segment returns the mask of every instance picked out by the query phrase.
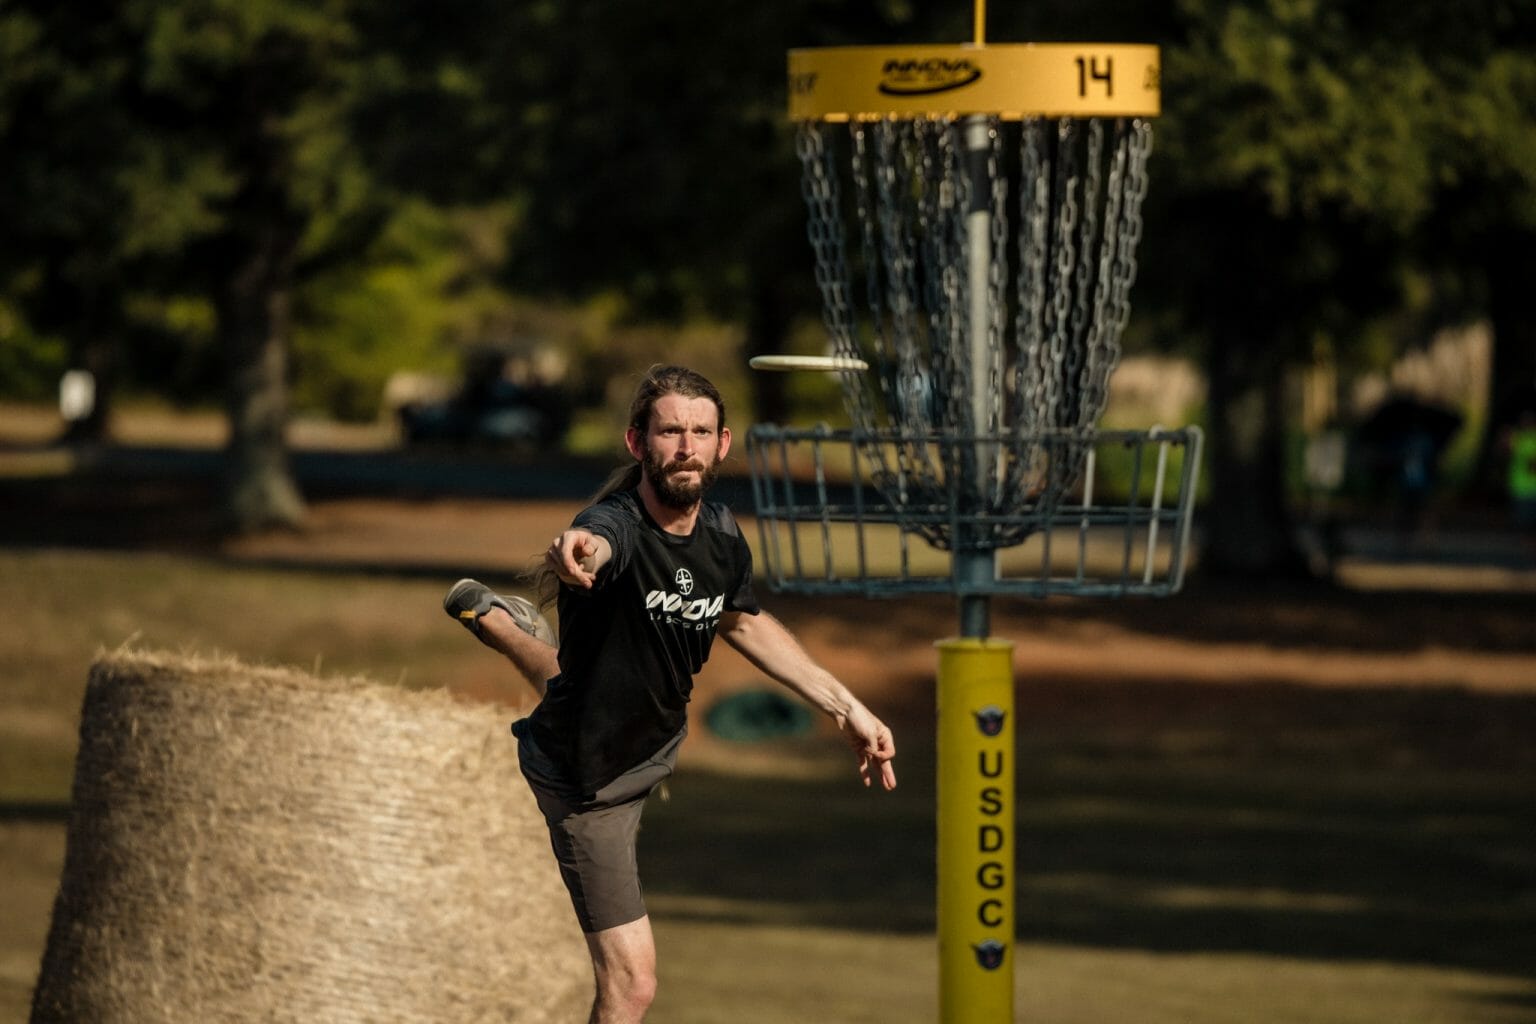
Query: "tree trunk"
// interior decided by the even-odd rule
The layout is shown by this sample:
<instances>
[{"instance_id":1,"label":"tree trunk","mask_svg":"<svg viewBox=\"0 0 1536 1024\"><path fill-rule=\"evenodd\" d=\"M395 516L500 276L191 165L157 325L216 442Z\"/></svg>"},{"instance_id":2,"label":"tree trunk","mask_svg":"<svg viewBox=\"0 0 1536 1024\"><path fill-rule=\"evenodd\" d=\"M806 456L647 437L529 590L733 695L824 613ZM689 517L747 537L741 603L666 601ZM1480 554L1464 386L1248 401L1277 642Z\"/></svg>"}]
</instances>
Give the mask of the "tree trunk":
<instances>
[{"instance_id":1,"label":"tree trunk","mask_svg":"<svg viewBox=\"0 0 1536 1024\"><path fill-rule=\"evenodd\" d=\"M265 230L244 262L228 281L219 304L219 329L228 359L226 393L229 436L226 452L225 510L228 526L239 533L270 527L296 527L303 522L305 506L289 466L286 433L288 414L288 366L294 241L279 227Z\"/></svg>"},{"instance_id":2,"label":"tree trunk","mask_svg":"<svg viewBox=\"0 0 1536 1024\"><path fill-rule=\"evenodd\" d=\"M1285 495L1285 413L1284 360L1260 344L1216 344L1208 357L1210 498L1203 517L1202 573L1250 578L1309 576L1307 564L1296 543Z\"/></svg>"}]
</instances>

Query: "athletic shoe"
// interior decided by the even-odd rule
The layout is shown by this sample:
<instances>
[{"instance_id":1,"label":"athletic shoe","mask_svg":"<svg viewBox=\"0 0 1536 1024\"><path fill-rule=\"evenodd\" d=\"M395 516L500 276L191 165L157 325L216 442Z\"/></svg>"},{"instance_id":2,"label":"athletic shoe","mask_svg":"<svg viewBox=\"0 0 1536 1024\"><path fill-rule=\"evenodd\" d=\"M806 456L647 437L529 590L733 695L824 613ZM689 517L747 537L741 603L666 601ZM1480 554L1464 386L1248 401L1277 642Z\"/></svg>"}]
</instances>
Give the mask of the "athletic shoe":
<instances>
[{"instance_id":1,"label":"athletic shoe","mask_svg":"<svg viewBox=\"0 0 1536 1024\"><path fill-rule=\"evenodd\" d=\"M479 618L494 607L499 607L508 613L519 628L530 635L552 646L557 646L556 636L550 624L531 602L519 596L503 597L495 593L483 584L473 579L466 578L459 581L448 591L443 604L445 612L451 617L459 621L482 642L487 642L480 629Z\"/></svg>"}]
</instances>

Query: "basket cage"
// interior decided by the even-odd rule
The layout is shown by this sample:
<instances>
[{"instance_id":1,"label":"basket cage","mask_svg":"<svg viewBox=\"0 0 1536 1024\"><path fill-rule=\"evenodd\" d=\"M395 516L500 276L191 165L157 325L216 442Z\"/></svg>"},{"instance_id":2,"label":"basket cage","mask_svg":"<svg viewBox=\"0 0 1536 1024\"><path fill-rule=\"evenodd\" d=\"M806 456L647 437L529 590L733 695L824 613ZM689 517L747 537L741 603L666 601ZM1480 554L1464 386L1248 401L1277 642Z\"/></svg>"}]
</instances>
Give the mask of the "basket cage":
<instances>
[{"instance_id":1,"label":"basket cage","mask_svg":"<svg viewBox=\"0 0 1536 1024\"><path fill-rule=\"evenodd\" d=\"M759 536L759 575L776 591L809 594L860 594L873 597L923 593L1112 596L1166 596L1181 588L1188 557L1202 436L1198 427L1136 431L1068 431L959 437L937 433L919 436L826 427L789 428L760 423L749 430L747 447ZM976 462L1033 466L1036 483L1027 499L1004 505L974 491ZM929 482L914 492L904 492L897 453L919 447L932 451L932 464L948 467L937 493ZM979 555L992 557L992 573L983 579L956 566Z\"/></svg>"}]
</instances>

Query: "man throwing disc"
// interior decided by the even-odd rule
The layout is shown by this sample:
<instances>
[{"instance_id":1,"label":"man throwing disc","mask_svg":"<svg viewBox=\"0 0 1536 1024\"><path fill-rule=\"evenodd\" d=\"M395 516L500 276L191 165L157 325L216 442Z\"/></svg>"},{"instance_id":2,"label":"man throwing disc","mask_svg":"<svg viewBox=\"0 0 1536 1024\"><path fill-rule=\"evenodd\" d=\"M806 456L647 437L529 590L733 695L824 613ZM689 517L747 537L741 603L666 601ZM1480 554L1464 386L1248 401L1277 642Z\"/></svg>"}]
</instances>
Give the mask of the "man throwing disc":
<instances>
[{"instance_id":1,"label":"man throwing disc","mask_svg":"<svg viewBox=\"0 0 1536 1024\"><path fill-rule=\"evenodd\" d=\"M519 597L502 598L471 579L458 582L445 598L445 609L485 643L509 658L542 695L532 715L515 723L521 767L549 827L552 846L591 954L597 982L592 1024L631 1024L642 1020L656 993L655 948L638 877L634 844L645 798L671 773L686 730L686 711L694 679L718 634L771 677L832 718L854 751L864 783L895 788L894 742L891 731L826 670L814 662L784 626L761 610L752 590L751 553L727 507L703 499L731 445L722 398L709 380L681 366L651 368L635 394L624 442L635 463L619 472L544 553L544 572L558 581L559 647L535 607Z\"/></svg>"}]
</instances>

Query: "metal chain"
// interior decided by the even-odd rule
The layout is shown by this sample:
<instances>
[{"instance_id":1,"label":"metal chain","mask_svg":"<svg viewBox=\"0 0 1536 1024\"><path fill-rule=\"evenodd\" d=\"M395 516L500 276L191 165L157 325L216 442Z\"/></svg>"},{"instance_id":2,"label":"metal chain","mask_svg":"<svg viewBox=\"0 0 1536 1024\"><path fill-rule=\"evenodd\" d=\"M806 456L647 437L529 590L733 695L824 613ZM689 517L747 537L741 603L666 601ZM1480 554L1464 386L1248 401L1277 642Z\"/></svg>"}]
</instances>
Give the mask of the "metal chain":
<instances>
[{"instance_id":1,"label":"metal chain","mask_svg":"<svg viewBox=\"0 0 1536 1024\"><path fill-rule=\"evenodd\" d=\"M865 125L858 122L850 122L850 135L852 146L852 176L855 186L855 209L861 232L864 258L866 297L872 328L871 339L878 366L884 363L888 357L885 322L882 306L881 261L870 256L880 251L875 238L876 227L873 205L870 163L867 145Z\"/></svg>"},{"instance_id":2,"label":"metal chain","mask_svg":"<svg viewBox=\"0 0 1536 1024\"><path fill-rule=\"evenodd\" d=\"M836 349L847 352L856 352L847 260L835 167L830 165L831 156L819 125L802 122L797 133L796 146L802 166L802 194L809 213L807 230L815 260L815 278L823 300L823 323Z\"/></svg>"},{"instance_id":3,"label":"metal chain","mask_svg":"<svg viewBox=\"0 0 1536 1024\"><path fill-rule=\"evenodd\" d=\"M1107 400L1108 379L1118 355L1118 332L1110 321L1109 308L1115 273L1128 146L1124 120L1117 121L1105 198L1104 231L1099 248L1099 265L1095 283L1088 364L1079 383L1079 389L1084 396L1078 424L1080 428L1091 427L1101 414Z\"/></svg>"},{"instance_id":4,"label":"metal chain","mask_svg":"<svg viewBox=\"0 0 1536 1024\"><path fill-rule=\"evenodd\" d=\"M991 398L988 421L981 429L993 435L1000 430L1005 414L1004 381L1008 267L1008 246L1011 233L1008 216L1008 180L1002 170L1003 142L997 119L992 118L988 127L990 145L987 164L988 177L991 187L989 214L991 232L988 274L988 342L989 364L987 368L986 392Z\"/></svg>"},{"instance_id":5,"label":"metal chain","mask_svg":"<svg viewBox=\"0 0 1536 1024\"><path fill-rule=\"evenodd\" d=\"M954 119L891 119L849 126L847 168L839 168L837 139L826 125L802 125L796 139L824 322L837 354L872 356L873 374L843 378L846 405L862 436L860 453L894 506L925 512L949 508L955 494L965 495L963 536L953 536L949 517L918 514L905 525L939 547L1006 546L1026 538L1076 481L1093 425L1102 413L1130 307L1152 131L1144 121L1116 122L1109 141L1101 121L1029 119L1019 124L1017 145L1006 142L1014 128L991 118L986 124L985 179L970 163L965 124ZM865 310L856 309L838 177L851 176L850 196ZM971 243L988 245L989 260L973 286L986 289L986 317L971 323ZM987 238L971 239L973 209L988 216ZM953 440L969 433L996 440L958 446ZM1010 180L1005 153L1017 160L1017 181Z\"/></svg>"},{"instance_id":6,"label":"metal chain","mask_svg":"<svg viewBox=\"0 0 1536 1024\"><path fill-rule=\"evenodd\" d=\"M1152 145L1152 129L1149 122L1138 119L1132 122L1128 136L1125 181L1125 192L1115 271L1109 302L1106 379L1118 362L1120 351L1120 338L1129 319L1130 307L1129 293L1137 275L1136 251L1142 234L1142 205L1148 189L1146 166Z\"/></svg>"},{"instance_id":7,"label":"metal chain","mask_svg":"<svg viewBox=\"0 0 1536 1024\"><path fill-rule=\"evenodd\" d=\"M877 412L872 392L876 387L884 397L884 407L892 408L891 378L893 369L887 340L886 319L882 310L881 262L877 233L873 177L868 149L865 124L853 121L850 125L851 153L851 174L855 187L855 210L861 229L862 257L870 322L869 333L874 361L874 389L863 374L839 374L839 381L853 421L860 429L862 455L872 466L876 479L888 479L892 477L885 447L878 441ZM905 501L906 491L902 477L898 472L896 494ZM858 352L841 353L858 356Z\"/></svg>"},{"instance_id":8,"label":"metal chain","mask_svg":"<svg viewBox=\"0 0 1536 1024\"><path fill-rule=\"evenodd\" d=\"M796 146L802 167L802 194L808 209L808 233L815 260L815 276L823 301L823 322L836 352L845 355L858 355L853 309L834 149L827 143L831 128L824 124L802 123L797 131ZM845 397L851 398L850 409L855 419L867 433L873 427L873 417L863 396L861 383L857 392L845 388Z\"/></svg>"},{"instance_id":9,"label":"metal chain","mask_svg":"<svg viewBox=\"0 0 1536 1024\"><path fill-rule=\"evenodd\" d=\"M943 281L947 310L943 348L935 351L935 363L943 367L941 389L946 405L944 424L951 433L975 433L981 426L971 423L970 404L970 376L977 368L970 366L970 337L971 281L969 271L969 216L972 184L967 163L963 122L948 122L942 135L944 182L940 195L944 202L941 217L944 245Z\"/></svg>"},{"instance_id":10,"label":"metal chain","mask_svg":"<svg viewBox=\"0 0 1536 1024\"><path fill-rule=\"evenodd\" d=\"M986 348L989 357L985 393L989 396L988 418L981 430L989 436L1000 437L1006 419L1006 391L1005 382L1007 317L1008 247L1011 234L1008 217L1008 180L1003 168L1003 138L997 118L991 118L988 127L989 147L987 173L991 188L989 210L991 233L988 273L988 336ZM985 483L990 493L991 506L1000 507L1008 495L1007 466L1000 466L997 451L987 461Z\"/></svg>"},{"instance_id":11,"label":"metal chain","mask_svg":"<svg viewBox=\"0 0 1536 1024\"><path fill-rule=\"evenodd\" d=\"M927 318L928 350L925 354L927 366L917 368L918 375L923 375L920 394L914 395L916 417L911 423L925 434L932 426L932 394L935 357L947 335L948 296L944 288L943 273L947 254L944 250L942 234L942 164L936 153L937 145L932 138L933 124L920 118L913 123L918 188L914 189L917 200L917 234L920 245L924 308Z\"/></svg>"},{"instance_id":12,"label":"metal chain","mask_svg":"<svg viewBox=\"0 0 1536 1024\"><path fill-rule=\"evenodd\" d=\"M1015 435L1019 435L1034 427L1044 384L1044 307L1048 237L1047 216L1051 168L1043 137L1044 123L1036 117L1021 124L1019 205L1020 209L1020 264L1017 282L1017 309L1015 325L1015 343L1018 348L1015 371Z\"/></svg>"},{"instance_id":13,"label":"metal chain","mask_svg":"<svg viewBox=\"0 0 1536 1024\"><path fill-rule=\"evenodd\" d=\"M933 421L953 432L963 429L962 399L964 386L960 369L965 357L966 322L969 306L968 276L965 272L965 225L963 193L968 182L960 164L959 128L952 120L926 122L930 130L929 163L926 168L929 203L927 222L931 256L925 269L931 298L930 315L930 357L931 361L930 406L936 414Z\"/></svg>"},{"instance_id":14,"label":"metal chain","mask_svg":"<svg viewBox=\"0 0 1536 1024\"><path fill-rule=\"evenodd\" d=\"M922 328L922 304L917 278L915 230L918 219L913 183L919 163L915 130L908 124L897 125L887 122L882 129L882 160L886 170L879 181L884 258L889 268L887 278L892 289L889 304L896 318L896 341L900 358L900 378L899 407L903 417L922 415L919 405L920 394L912 384L918 379Z\"/></svg>"},{"instance_id":15,"label":"metal chain","mask_svg":"<svg viewBox=\"0 0 1536 1024\"><path fill-rule=\"evenodd\" d=\"M969 184L963 164L963 139L956 121L947 119L923 121L928 131L926 193L928 200L929 264L924 269L932 301L929 318L928 404L934 433L948 439L966 429L965 377L968 360L966 349L971 292L966 265L965 215ZM955 446L923 444L919 454L925 467L932 467L937 493L945 494L946 505L952 497L948 485L964 476L962 468L955 464ZM945 533L946 543L954 540Z\"/></svg>"},{"instance_id":16,"label":"metal chain","mask_svg":"<svg viewBox=\"0 0 1536 1024\"><path fill-rule=\"evenodd\" d=\"M913 162L910 133L903 135L896 122L883 121L876 124L877 165L877 213L880 229L880 259L884 266L888 292L886 306L890 309L895 365L891 378L881 384L886 387L893 425L908 421L917 412L912 406L911 383L917 372L918 359L917 320L920 303L916 297L914 243L912 236L912 217L900 198L910 194Z\"/></svg>"},{"instance_id":17,"label":"metal chain","mask_svg":"<svg viewBox=\"0 0 1536 1024\"><path fill-rule=\"evenodd\" d=\"M1054 427L1062 425L1061 416L1063 401L1069 398L1066 382L1074 375L1068 339L1075 229L1077 218L1077 168L1074 121L1065 117L1059 124L1055 180L1056 220L1054 232L1055 258L1050 269L1050 305L1047 309L1047 329L1049 337L1048 364L1045 368L1045 385L1042 397L1041 424Z\"/></svg>"},{"instance_id":18,"label":"metal chain","mask_svg":"<svg viewBox=\"0 0 1536 1024\"><path fill-rule=\"evenodd\" d=\"M1084 378L1094 372L1094 354L1090 332L1090 299L1092 295L1094 275L1103 143L1103 122L1097 118L1088 122L1083 173L1079 242L1077 248L1078 264L1072 287L1074 303L1069 344L1068 380L1075 396L1076 407L1075 425L1082 426L1085 406L1081 384Z\"/></svg>"}]
</instances>

